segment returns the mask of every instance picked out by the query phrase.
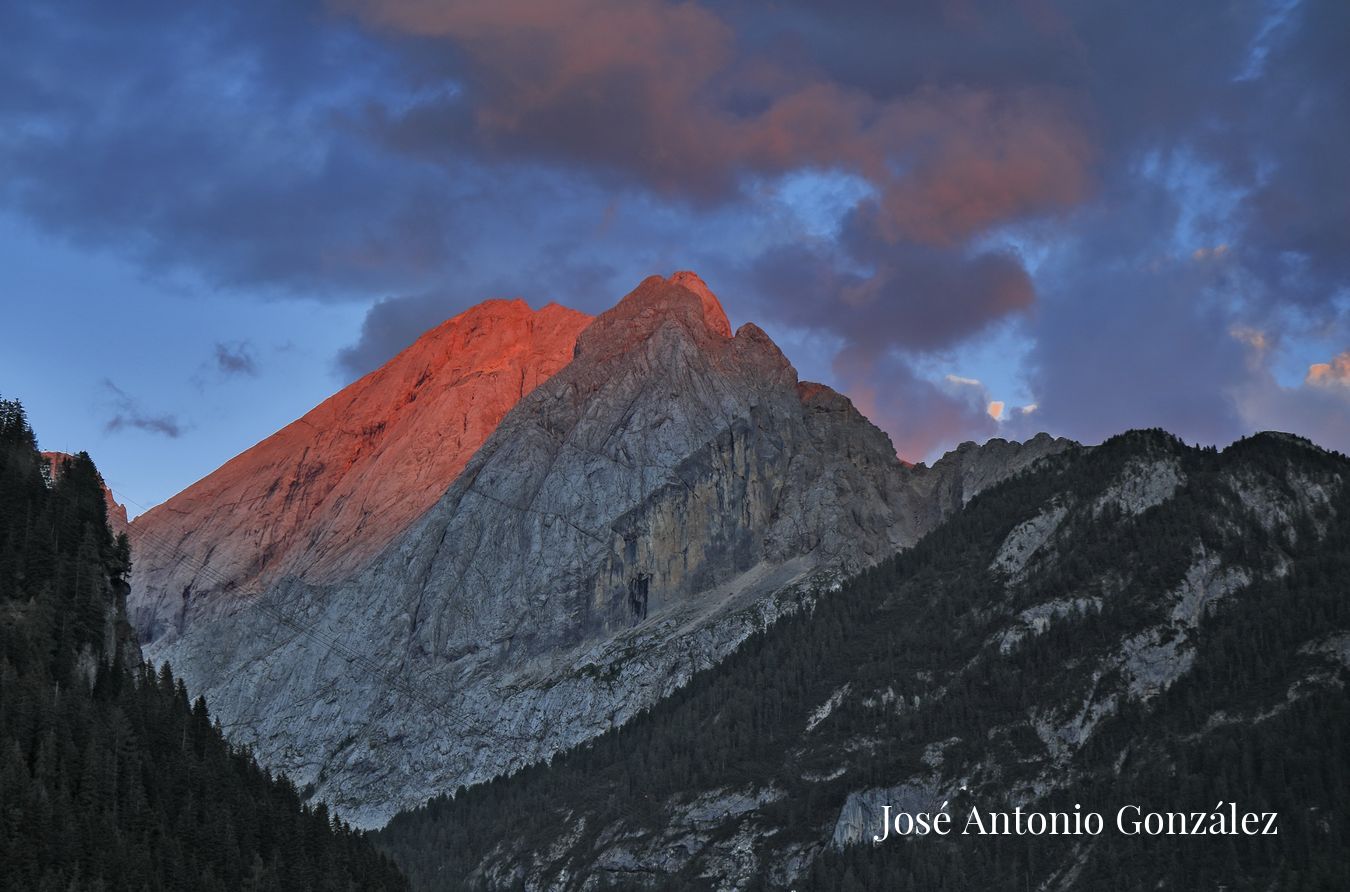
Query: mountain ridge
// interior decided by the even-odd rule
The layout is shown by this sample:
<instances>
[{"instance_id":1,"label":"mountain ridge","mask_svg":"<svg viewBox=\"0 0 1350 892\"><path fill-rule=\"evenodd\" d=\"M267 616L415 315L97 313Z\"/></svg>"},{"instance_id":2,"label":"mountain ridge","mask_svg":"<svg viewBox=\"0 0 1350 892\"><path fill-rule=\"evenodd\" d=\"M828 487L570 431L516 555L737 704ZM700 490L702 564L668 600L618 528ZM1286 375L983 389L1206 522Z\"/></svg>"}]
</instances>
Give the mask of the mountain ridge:
<instances>
[{"instance_id":1,"label":"mountain ridge","mask_svg":"<svg viewBox=\"0 0 1350 892\"><path fill-rule=\"evenodd\" d=\"M860 415L847 398L821 386L802 386L791 364L763 330L746 322L734 334L707 286L689 274L647 279L578 334L570 361L512 407L433 505L361 569L336 582L285 576L261 588L262 612L229 597L194 597L178 636L161 636L146 646L154 659L169 659L270 766L285 770L365 827L444 789L528 765L628 719L735 650L742 640L844 577L912 543L970 490L1068 445L1044 436L983 465L976 451L918 470L902 466L888 437ZM341 658L341 652L387 654L382 671ZM275 623L280 614L302 618L306 633ZM445 715L466 717L467 726L447 736Z\"/></svg>"}]
</instances>

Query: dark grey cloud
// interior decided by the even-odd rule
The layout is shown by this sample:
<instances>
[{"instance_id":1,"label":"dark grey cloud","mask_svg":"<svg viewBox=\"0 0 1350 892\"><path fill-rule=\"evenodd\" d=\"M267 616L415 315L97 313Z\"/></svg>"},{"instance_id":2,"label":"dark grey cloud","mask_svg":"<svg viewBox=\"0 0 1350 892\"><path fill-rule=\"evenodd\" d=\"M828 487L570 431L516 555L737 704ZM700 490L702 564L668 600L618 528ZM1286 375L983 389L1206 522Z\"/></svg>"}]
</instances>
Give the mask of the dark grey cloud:
<instances>
[{"instance_id":1,"label":"dark grey cloud","mask_svg":"<svg viewBox=\"0 0 1350 892\"><path fill-rule=\"evenodd\" d=\"M355 379L379 367L434 326L488 297L521 298L536 307L550 301L597 314L615 303L637 281L625 282L612 265L573 255L573 244L560 242L543 248L531 262L475 282L462 282L454 292L444 289L409 295L388 296L377 301L366 314L357 340L337 353L336 368L344 380Z\"/></svg>"},{"instance_id":2,"label":"dark grey cloud","mask_svg":"<svg viewBox=\"0 0 1350 892\"><path fill-rule=\"evenodd\" d=\"M866 416L890 435L900 457L916 462L943 452L966 440L983 440L998 433L997 425L987 412L986 393L979 387L934 383L918 375L906 360L894 354L868 356L845 349L836 358L835 371L847 393Z\"/></svg>"},{"instance_id":3,"label":"dark grey cloud","mask_svg":"<svg viewBox=\"0 0 1350 892\"><path fill-rule=\"evenodd\" d=\"M763 309L791 324L831 332L844 338L852 350L875 356L891 348L920 352L952 346L1006 316L1027 310L1035 300L1034 286L1018 258L1004 251L958 251L935 249L904 243L861 254L865 256L822 253L806 248L778 247L756 258L750 276L763 300Z\"/></svg>"},{"instance_id":4,"label":"dark grey cloud","mask_svg":"<svg viewBox=\"0 0 1350 892\"><path fill-rule=\"evenodd\" d=\"M384 82L383 66L394 62L355 29L329 18L319 4L152 2L127 5L86 2L53 9L33 4L6 4L0 16L8 50L0 61L0 163L7 172L0 199L51 230L89 247L111 245L136 257L157 274L180 270L203 276L212 284L302 292L320 298L361 296L370 288L428 280L455 256L452 234L455 187L442 173L394 163L342 125L342 113Z\"/></svg>"},{"instance_id":5,"label":"dark grey cloud","mask_svg":"<svg viewBox=\"0 0 1350 892\"><path fill-rule=\"evenodd\" d=\"M237 375L258 376L258 365L251 342L244 340L228 344L221 342L214 343L213 354L215 369L226 376Z\"/></svg>"},{"instance_id":6,"label":"dark grey cloud","mask_svg":"<svg viewBox=\"0 0 1350 892\"><path fill-rule=\"evenodd\" d=\"M1350 4L1303 0L1270 35L1270 47L1261 66L1262 75L1243 94L1249 101L1239 138L1219 147L1230 168L1251 173L1243 183L1251 188L1242 203L1243 240L1260 252L1261 272L1290 299L1307 307L1325 304L1327 296L1344 292L1350 282L1350 185L1350 166L1345 161L1344 149L1350 139Z\"/></svg>"},{"instance_id":7,"label":"dark grey cloud","mask_svg":"<svg viewBox=\"0 0 1350 892\"><path fill-rule=\"evenodd\" d=\"M366 313L357 341L339 351L336 362L339 371L346 380L353 380L374 370L405 348L424 332L475 302L453 297L441 292L433 292L424 294L387 297L380 300Z\"/></svg>"},{"instance_id":8,"label":"dark grey cloud","mask_svg":"<svg viewBox=\"0 0 1350 892\"><path fill-rule=\"evenodd\" d=\"M125 392L109 379L105 379L101 382L108 414L104 427L107 432L114 433L129 430L137 430L174 439L181 436L187 426L175 415L167 412L158 413L145 410L138 401Z\"/></svg>"}]
</instances>

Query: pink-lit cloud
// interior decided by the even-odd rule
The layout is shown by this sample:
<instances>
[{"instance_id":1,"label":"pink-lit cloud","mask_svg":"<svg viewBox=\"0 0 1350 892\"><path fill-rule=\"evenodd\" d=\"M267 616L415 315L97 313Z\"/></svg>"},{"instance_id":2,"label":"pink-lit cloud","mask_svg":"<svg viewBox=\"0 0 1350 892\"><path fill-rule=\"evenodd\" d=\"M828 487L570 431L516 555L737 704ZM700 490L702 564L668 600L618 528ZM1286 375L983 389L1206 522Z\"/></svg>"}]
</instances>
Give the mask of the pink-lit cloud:
<instances>
[{"instance_id":1,"label":"pink-lit cloud","mask_svg":"<svg viewBox=\"0 0 1350 892\"><path fill-rule=\"evenodd\" d=\"M566 0L545 4L514 0L489 4L411 0L346 0L338 6L381 28L445 42L445 52L461 59L465 92L437 97L404 110L385 109L375 119L397 144L416 152L442 156L467 145L496 153L568 159L585 166L619 169L660 190L712 201L738 194L745 174L774 175L805 167L845 170L867 178L880 190L880 236L947 246L1008 219L1071 207L1091 191L1094 148L1085 126L1061 92L1018 85L1006 90L955 85L922 87L884 99L833 78L818 68L745 51L732 27L711 10L693 3L670 4L653 0Z\"/></svg>"},{"instance_id":2,"label":"pink-lit cloud","mask_svg":"<svg viewBox=\"0 0 1350 892\"><path fill-rule=\"evenodd\" d=\"M1322 388L1341 388L1350 391L1350 351L1346 351L1337 355L1329 362L1315 363L1310 365L1305 381L1308 386Z\"/></svg>"}]
</instances>

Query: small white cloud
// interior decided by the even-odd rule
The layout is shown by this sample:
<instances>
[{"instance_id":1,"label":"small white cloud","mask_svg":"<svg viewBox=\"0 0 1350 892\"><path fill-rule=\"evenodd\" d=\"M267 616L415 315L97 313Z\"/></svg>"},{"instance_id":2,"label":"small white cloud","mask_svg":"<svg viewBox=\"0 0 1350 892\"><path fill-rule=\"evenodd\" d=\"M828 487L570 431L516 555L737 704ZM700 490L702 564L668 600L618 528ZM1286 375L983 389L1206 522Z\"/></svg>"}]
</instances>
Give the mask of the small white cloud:
<instances>
[{"instance_id":1,"label":"small white cloud","mask_svg":"<svg viewBox=\"0 0 1350 892\"><path fill-rule=\"evenodd\" d=\"M950 374L946 374L945 378L948 382L957 385L978 387L982 386L982 382L977 379Z\"/></svg>"}]
</instances>

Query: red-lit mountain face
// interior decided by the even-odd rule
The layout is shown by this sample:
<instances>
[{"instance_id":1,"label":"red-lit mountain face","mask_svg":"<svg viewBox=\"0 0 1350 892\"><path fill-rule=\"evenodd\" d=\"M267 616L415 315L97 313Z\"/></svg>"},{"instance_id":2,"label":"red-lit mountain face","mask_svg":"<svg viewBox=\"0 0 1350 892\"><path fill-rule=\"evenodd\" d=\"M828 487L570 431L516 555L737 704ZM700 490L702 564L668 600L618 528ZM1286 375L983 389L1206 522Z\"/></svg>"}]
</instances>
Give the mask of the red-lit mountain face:
<instances>
[{"instance_id":1,"label":"red-lit mountain face","mask_svg":"<svg viewBox=\"0 0 1350 892\"><path fill-rule=\"evenodd\" d=\"M316 582L338 580L360 568L436 501L503 417L524 396L571 361L577 335L591 320L587 315L552 303L535 312L522 301L490 300L430 330L384 366L357 381L176 496L137 518L132 526L135 558L131 612L145 642L170 634L196 600L231 593L255 593L285 575Z\"/></svg>"},{"instance_id":2,"label":"red-lit mountain face","mask_svg":"<svg viewBox=\"0 0 1350 892\"><path fill-rule=\"evenodd\" d=\"M855 572L912 543L972 493L1063 445L1049 439L962 450L931 468L901 466L889 439L834 390L804 383L770 338L751 323L734 332L709 288L690 272L651 278L594 321L567 314L550 331L567 331L533 379L504 393L493 371L519 356L519 320L498 316L445 342L461 351L438 386L455 389L452 412L416 392L423 368L444 357L438 334L505 306L530 319L523 305L488 304L434 330L394 361L134 524L140 589L130 599L152 659L168 659L240 740L364 827L379 824L397 809L544 758L625 721L733 651L747 636ZM438 458L430 437L462 451L436 473L418 477L416 464ZM382 422L377 446L362 447L361 425ZM263 591L269 609L253 610L247 590ZM411 456L409 461L364 459L369 453Z\"/></svg>"}]
</instances>

